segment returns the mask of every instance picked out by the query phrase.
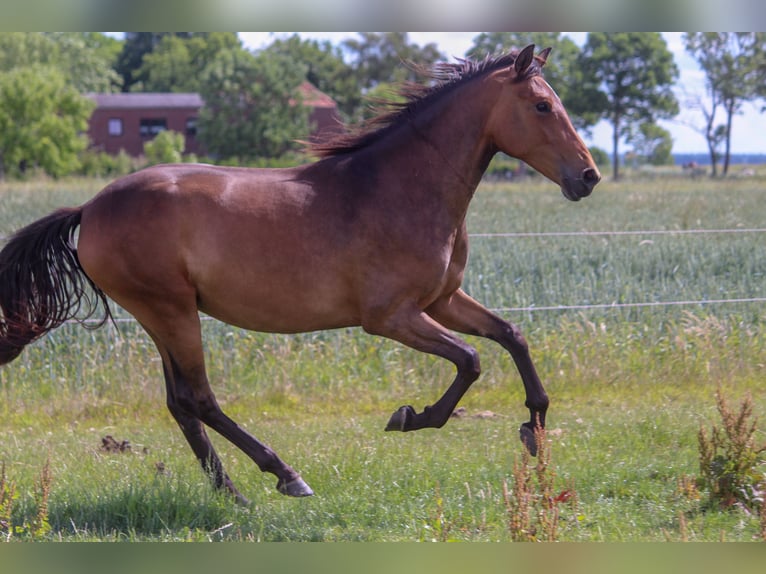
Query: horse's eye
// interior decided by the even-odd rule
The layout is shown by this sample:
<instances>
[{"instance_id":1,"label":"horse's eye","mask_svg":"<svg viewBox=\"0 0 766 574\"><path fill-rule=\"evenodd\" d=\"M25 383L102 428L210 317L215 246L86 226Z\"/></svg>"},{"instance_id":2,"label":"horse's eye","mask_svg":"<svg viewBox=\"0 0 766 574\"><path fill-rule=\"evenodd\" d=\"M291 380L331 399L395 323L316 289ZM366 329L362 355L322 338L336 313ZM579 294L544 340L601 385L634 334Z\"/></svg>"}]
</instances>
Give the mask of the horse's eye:
<instances>
[{"instance_id":1,"label":"horse's eye","mask_svg":"<svg viewBox=\"0 0 766 574\"><path fill-rule=\"evenodd\" d=\"M545 113L547 113L551 111L551 107L549 103L544 101L536 104L536 108L538 112Z\"/></svg>"}]
</instances>

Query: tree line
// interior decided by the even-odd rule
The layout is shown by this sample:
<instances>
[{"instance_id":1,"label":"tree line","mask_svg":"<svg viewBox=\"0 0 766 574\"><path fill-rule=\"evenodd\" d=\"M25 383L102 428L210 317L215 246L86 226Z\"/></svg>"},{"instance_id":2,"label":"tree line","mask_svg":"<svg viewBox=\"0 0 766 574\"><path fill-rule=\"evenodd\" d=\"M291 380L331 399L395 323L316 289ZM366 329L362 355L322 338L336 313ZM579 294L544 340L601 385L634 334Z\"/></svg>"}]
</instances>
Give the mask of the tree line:
<instances>
[{"instance_id":1,"label":"tree line","mask_svg":"<svg viewBox=\"0 0 766 574\"><path fill-rule=\"evenodd\" d=\"M342 121L358 124L371 114L371 101L396 98L396 84L425 81L410 62L424 67L446 58L434 44L416 45L405 32L360 33L337 44L294 36L274 39L265 49L249 51L234 32L190 32L186 33L126 33L123 39L99 33L0 33L0 177L18 175L33 167L58 177L81 170L89 143L84 135L94 103L84 95L90 92L198 92L205 102L198 124L198 138L217 161L243 164L300 153L294 141L304 139L310 131L308 109L300 104L299 85L307 80L336 101ZM672 138L657 122L677 116L681 105L673 91L678 79L678 68L660 32L588 33L581 47L562 33L495 32L478 34L465 56L477 60L531 43L553 49L554 56L546 66L546 78L557 91L577 127L587 133L602 119L612 126L611 162L614 178L619 176L620 141L626 141L643 161L656 164L672 162ZM728 172L732 119L746 102L766 99L766 33L686 33L684 37L686 51L697 60L705 74L707 94L687 94L690 103L702 110L705 125L693 126L706 138L715 176L720 162L724 176Z\"/></svg>"}]
</instances>

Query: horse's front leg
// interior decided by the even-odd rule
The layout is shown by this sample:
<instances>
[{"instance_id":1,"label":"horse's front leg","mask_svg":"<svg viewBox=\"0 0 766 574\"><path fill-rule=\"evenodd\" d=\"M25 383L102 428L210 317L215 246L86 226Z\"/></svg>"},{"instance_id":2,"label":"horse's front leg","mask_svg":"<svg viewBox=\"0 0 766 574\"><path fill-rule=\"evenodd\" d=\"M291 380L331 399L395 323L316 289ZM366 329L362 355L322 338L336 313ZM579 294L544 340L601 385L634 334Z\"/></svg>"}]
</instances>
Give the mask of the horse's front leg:
<instances>
[{"instance_id":1,"label":"horse's front leg","mask_svg":"<svg viewBox=\"0 0 766 574\"><path fill-rule=\"evenodd\" d=\"M439 400L419 413L411 406L403 406L392 415L385 430L390 431L410 431L425 428L440 428L448 421L459 401L480 373L479 357L475 349L463 341L415 306L403 306L391 312L374 318L369 318L362 324L366 331L372 334L384 336L402 343L416 350L442 357L452 362L457 367L457 374L451 385Z\"/></svg>"},{"instance_id":2,"label":"horse's front leg","mask_svg":"<svg viewBox=\"0 0 766 574\"><path fill-rule=\"evenodd\" d=\"M445 327L460 332L484 337L496 341L510 353L522 378L526 396L525 406L530 410L530 421L523 423L520 429L520 437L530 453L534 456L537 450L535 431L536 426L544 429L549 400L530 357L528 346L518 327L504 320L493 313L459 289L449 296L440 299L428 308L426 312Z\"/></svg>"}]
</instances>

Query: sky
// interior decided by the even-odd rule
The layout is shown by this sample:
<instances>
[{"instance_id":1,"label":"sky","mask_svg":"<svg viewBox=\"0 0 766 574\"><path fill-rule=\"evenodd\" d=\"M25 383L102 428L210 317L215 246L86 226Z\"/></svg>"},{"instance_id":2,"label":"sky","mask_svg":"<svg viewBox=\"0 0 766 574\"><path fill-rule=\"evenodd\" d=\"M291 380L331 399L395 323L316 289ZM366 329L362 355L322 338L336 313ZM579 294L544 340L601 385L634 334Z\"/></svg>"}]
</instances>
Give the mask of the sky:
<instances>
[{"instance_id":1,"label":"sky","mask_svg":"<svg viewBox=\"0 0 766 574\"><path fill-rule=\"evenodd\" d=\"M675 89L681 112L675 119L658 122L673 136L673 153L708 153L704 136L690 125L700 129L704 124L703 117L690 102L705 95L704 75L692 57L685 52L681 32L662 32L664 37L679 69L680 75ZM742 114L735 116L732 129L732 154L749 154L766 153L766 113L760 113L762 103L744 103ZM420 45L434 42L447 57L463 57L479 32L409 32L410 41ZM610 153L612 149L612 129L610 124L602 121L594 129L591 137L584 137L587 144L601 148ZM263 48L278 37L288 37L294 33L248 32L239 34L244 44L251 49ZM336 44L347 38L354 37L354 32L300 32L301 37L330 41ZM567 33L579 46L584 43L586 36L584 32ZM619 145L622 153L631 147L623 142ZM724 122L724 114L719 110L719 121ZM550 58L556 58L554 52Z\"/></svg>"}]
</instances>

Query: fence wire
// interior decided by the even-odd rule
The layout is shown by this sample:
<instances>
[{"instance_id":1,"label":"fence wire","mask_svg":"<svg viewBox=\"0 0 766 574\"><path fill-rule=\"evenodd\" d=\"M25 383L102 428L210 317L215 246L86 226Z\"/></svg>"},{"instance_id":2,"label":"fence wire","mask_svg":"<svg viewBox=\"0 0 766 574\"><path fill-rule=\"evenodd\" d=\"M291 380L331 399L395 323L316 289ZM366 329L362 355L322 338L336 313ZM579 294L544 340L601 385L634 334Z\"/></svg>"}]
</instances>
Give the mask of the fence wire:
<instances>
[{"instance_id":1,"label":"fence wire","mask_svg":"<svg viewBox=\"0 0 766 574\"><path fill-rule=\"evenodd\" d=\"M666 235L691 235L714 234L730 234L761 233L766 232L766 228L736 228L732 229L698 229L676 230L626 230L604 231L572 231L550 232L510 232L488 233L475 233L469 234L469 238L513 238L578 237L625 236Z\"/></svg>"}]
</instances>

